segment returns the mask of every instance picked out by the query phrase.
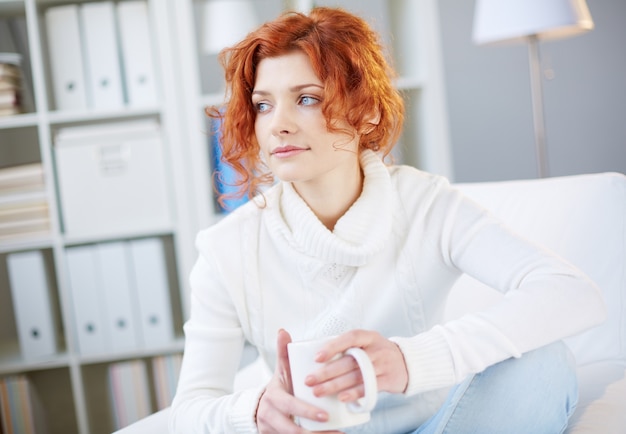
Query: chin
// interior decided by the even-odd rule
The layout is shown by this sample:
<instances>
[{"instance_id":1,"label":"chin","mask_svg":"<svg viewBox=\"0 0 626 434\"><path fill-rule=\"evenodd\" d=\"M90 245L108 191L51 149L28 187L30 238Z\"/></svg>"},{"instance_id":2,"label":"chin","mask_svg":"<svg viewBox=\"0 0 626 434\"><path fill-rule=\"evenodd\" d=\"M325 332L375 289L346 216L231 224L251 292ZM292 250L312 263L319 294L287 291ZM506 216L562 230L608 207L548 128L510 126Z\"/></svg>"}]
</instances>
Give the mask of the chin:
<instances>
[{"instance_id":1,"label":"chin","mask_svg":"<svg viewBox=\"0 0 626 434\"><path fill-rule=\"evenodd\" d=\"M295 182L302 181L306 178L303 175L302 170L298 170L295 168L287 170L283 167L284 168L277 168L277 170L272 170L274 177L281 181L286 182Z\"/></svg>"},{"instance_id":2,"label":"chin","mask_svg":"<svg viewBox=\"0 0 626 434\"><path fill-rule=\"evenodd\" d=\"M293 176L278 174L274 173L275 178L283 182L292 182L290 183L301 181L302 179L301 177L297 176Z\"/></svg>"}]
</instances>

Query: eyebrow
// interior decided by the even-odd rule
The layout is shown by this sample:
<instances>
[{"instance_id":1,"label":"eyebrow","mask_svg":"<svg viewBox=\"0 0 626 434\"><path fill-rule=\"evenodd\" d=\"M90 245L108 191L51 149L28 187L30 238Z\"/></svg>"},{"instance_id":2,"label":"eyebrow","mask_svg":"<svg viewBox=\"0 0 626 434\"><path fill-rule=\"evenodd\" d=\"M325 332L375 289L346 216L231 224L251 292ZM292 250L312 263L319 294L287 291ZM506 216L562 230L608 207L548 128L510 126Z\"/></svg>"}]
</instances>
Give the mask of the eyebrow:
<instances>
[{"instance_id":1,"label":"eyebrow","mask_svg":"<svg viewBox=\"0 0 626 434\"><path fill-rule=\"evenodd\" d=\"M313 83L307 83L305 84L297 85L289 88L288 90L293 93L298 92L309 87L316 87L323 90L323 86L319 84ZM256 89L252 91L252 95L256 94L263 95L268 95L271 93L270 92L262 90L256 90Z\"/></svg>"}]
</instances>

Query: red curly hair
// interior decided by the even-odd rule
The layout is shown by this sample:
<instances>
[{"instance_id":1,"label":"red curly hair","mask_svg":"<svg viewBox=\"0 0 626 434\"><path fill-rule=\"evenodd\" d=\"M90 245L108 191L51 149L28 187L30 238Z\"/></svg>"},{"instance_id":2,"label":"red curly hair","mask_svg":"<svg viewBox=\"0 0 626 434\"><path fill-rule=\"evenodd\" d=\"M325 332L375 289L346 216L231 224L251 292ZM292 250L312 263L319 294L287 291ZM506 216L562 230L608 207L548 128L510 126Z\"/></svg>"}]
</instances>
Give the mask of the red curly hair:
<instances>
[{"instance_id":1,"label":"red curly hair","mask_svg":"<svg viewBox=\"0 0 626 434\"><path fill-rule=\"evenodd\" d=\"M260 186L273 183L273 177L263 165L254 130L256 111L251 99L259 63L264 59L283 55L296 50L304 52L308 57L316 74L324 85L322 112L326 119L329 130L333 130L332 120L344 120L357 131L363 132L360 139L359 150L370 149L387 156L399 137L404 119L404 106L402 98L392 83L395 73L386 60L382 46L377 35L364 20L342 9L319 7L313 9L308 16L302 13L288 12L258 28L237 44L222 51L219 58L225 72L227 102L223 108L211 107L206 110L208 116L221 120L222 161L230 165L238 172L239 180L234 184L239 187L239 196L247 193L250 198L258 192Z\"/></svg>"}]
</instances>

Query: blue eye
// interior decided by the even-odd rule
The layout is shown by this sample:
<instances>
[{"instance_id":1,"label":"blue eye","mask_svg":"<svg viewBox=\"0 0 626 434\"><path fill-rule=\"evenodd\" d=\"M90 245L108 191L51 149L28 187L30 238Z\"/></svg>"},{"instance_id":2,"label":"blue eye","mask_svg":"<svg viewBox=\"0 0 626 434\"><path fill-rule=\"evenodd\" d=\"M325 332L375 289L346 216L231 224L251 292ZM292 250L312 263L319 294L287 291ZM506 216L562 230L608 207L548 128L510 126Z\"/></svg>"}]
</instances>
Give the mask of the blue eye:
<instances>
[{"instance_id":1,"label":"blue eye","mask_svg":"<svg viewBox=\"0 0 626 434\"><path fill-rule=\"evenodd\" d=\"M302 96L300 99L300 103L305 106L314 105L320 102L320 101L318 98L310 96Z\"/></svg>"},{"instance_id":2,"label":"blue eye","mask_svg":"<svg viewBox=\"0 0 626 434\"><path fill-rule=\"evenodd\" d=\"M260 103L256 103L255 105L257 112L261 113L265 112L269 110L270 106L268 103L262 102L258 102Z\"/></svg>"}]
</instances>

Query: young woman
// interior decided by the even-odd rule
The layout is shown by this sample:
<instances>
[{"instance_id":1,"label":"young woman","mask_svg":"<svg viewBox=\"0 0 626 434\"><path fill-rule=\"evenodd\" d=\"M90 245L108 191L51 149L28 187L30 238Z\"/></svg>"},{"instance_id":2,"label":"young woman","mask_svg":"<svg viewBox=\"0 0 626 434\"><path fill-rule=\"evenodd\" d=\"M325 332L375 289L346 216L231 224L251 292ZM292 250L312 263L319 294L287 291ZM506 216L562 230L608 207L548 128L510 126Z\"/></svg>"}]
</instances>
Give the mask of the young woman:
<instances>
[{"instance_id":1,"label":"young woman","mask_svg":"<svg viewBox=\"0 0 626 434\"><path fill-rule=\"evenodd\" d=\"M191 275L191 315L185 326L186 339L184 361L170 421L171 432L190 434L245 432L304 433L293 418L326 419L326 413L292 396L286 346L291 341L338 335L317 357L323 363L352 346L364 348L374 365L381 393L370 422L346 431L372 433L562 433L576 404L576 381L572 361L560 340L603 321L605 313L597 288L580 272L550 252L515 235L484 210L452 188L444 178L408 167L383 164L382 158L389 153L402 128L403 106L375 33L362 20L340 9L316 8L307 16L290 12L250 33L243 41L222 53L230 99L223 112L223 156L241 173L242 189L255 196L252 200L197 236L199 257ZM442 315L449 289L464 272L507 294L494 308L443 323ZM336 394L346 403L363 395L361 380L352 357L343 357L326 364L306 380L318 396ZM254 345L274 375L268 383L252 389L233 392L233 383L245 340Z\"/></svg>"}]
</instances>

